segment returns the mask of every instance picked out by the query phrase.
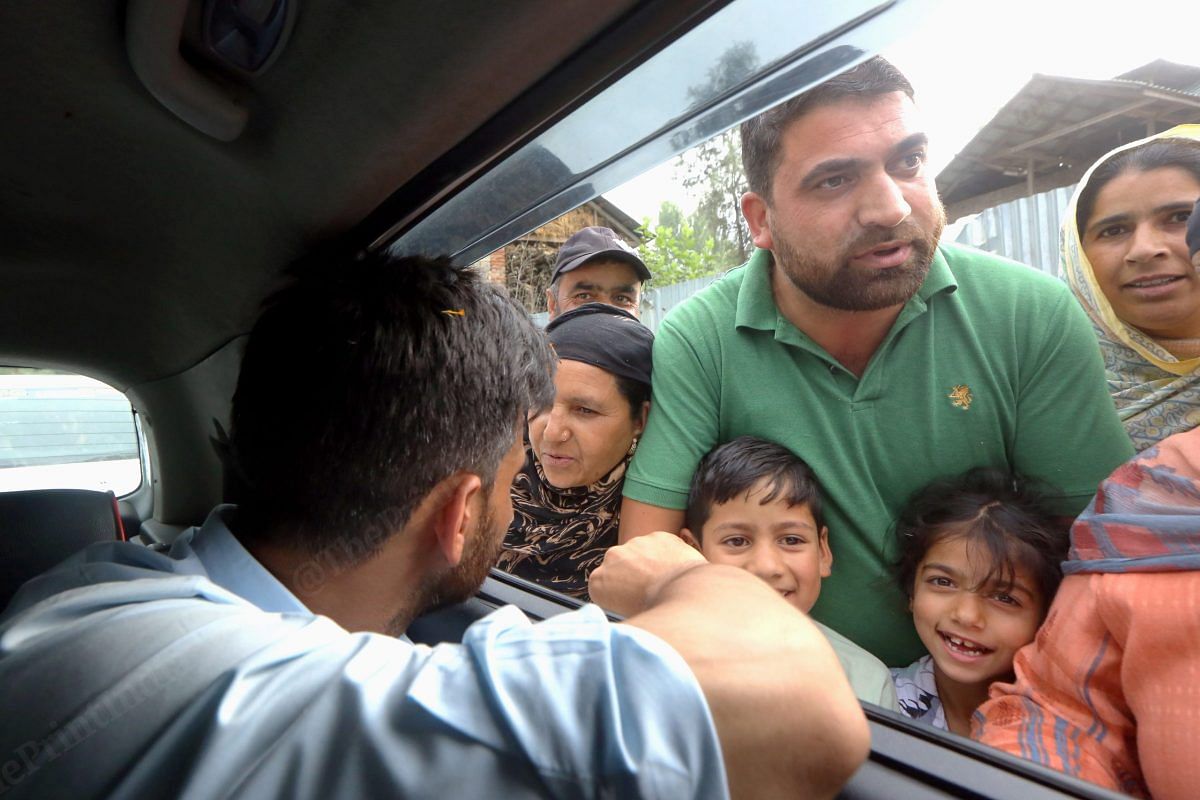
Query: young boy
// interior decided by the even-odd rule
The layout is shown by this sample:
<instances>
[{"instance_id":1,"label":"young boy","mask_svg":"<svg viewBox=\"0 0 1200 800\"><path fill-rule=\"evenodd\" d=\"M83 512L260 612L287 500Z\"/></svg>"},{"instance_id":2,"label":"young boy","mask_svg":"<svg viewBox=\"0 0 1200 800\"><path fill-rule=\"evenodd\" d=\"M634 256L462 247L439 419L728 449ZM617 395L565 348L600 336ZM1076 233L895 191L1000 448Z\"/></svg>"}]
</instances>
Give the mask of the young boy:
<instances>
[{"instance_id":1,"label":"young boy","mask_svg":"<svg viewBox=\"0 0 1200 800\"><path fill-rule=\"evenodd\" d=\"M822 521L820 489L808 465L780 444L744 435L716 448L702 459L691 483L682 537L692 541L710 562L741 567L763 579L801 612L808 613L819 596L821 579L830 575L832 562L827 529ZM828 639L859 699L893 710L899 710L889 669L877 658L833 630L815 622Z\"/></svg>"}]
</instances>

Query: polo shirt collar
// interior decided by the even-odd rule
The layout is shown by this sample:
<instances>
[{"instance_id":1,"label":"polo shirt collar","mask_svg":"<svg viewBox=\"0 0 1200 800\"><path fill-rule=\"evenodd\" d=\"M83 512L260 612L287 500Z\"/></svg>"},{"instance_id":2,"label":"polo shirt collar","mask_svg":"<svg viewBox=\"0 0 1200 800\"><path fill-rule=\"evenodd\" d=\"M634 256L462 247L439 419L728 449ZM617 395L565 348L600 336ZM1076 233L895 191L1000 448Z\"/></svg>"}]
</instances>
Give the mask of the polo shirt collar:
<instances>
[{"instance_id":1,"label":"polo shirt collar","mask_svg":"<svg viewBox=\"0 0 1200 800\"><path fill-rule=\"evenodd\" d=\"M734 326L779 333L783 327L792 328L791 324L780 314L774 302L771 283L772 256L770 250L756 249L744 267L745 273L738 295ZM943 292L950 293L957 289L957 282L944 255L943 249L939 246L936 250L927 276L916 294L906 304L897 322L906 321L926 310L928 301L935 295Z\"/></svg>"},{"instance_id":2,"label":"polo shirt collar","mask_svg":"<svg viewBox=\"0 0 1200 800\"><path fill-rule=\"evenodd\" d=\"M935 295L942 292L952 293L957 290L958 286L956 279L949 266L943 249L940 245L935 251L928 273L916 296L926 302Z\"/></svg>"},{"instance_id":3,"label":"polo shirt collar","mask_svg":"<svg viewBox=\"0 0 1200 800\"><path fill-rule=\"evenodd\" d=\"M769 250L756 249L744 267L745 273L738 295L735 319L735 328L743 327L767 331L775 331L780 316L774 302L770 277L772 265L772 255Z\"/></svg>"}]
</instances>

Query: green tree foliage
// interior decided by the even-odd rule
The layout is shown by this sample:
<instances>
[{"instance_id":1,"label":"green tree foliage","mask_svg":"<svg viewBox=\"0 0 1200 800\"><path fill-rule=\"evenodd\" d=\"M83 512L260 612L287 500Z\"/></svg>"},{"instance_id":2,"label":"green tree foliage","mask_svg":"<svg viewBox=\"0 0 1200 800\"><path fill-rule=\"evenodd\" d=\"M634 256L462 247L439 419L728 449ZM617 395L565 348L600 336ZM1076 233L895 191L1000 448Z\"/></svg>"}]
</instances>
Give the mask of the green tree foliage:
<instances>
[{"instance_id":1,"label":"green tree foliage","mask_svg":"<svg viewBox=\"0 0 1200 800\"><path fill-rule=\"evenodd\" d=\"M675 163L675 175L698 200L696 210L687 216L674 204L667 202L660 207L657 224L643 220L643 234L647 239L638 249L653 275L652 286L663 286L718 273L746 261L753 249L749 231L740 211L741 196L749 189L742 170L740 140L737 129L731 129L684 152ZM722 94L733 91L755 70L759 60L752 42L736 43L722 54L702 84L689 88L689 96L697 103L705 103ZM677 146L686 147L686 142L678 141Z\"/></svg>"},{"instance_id":2,"label":"green tree foliage","mask_svg":"<svg viewBox=\"0 0 1200 800\"><path fill-rule=\"evenodd\" d=\"M686 217L677 205L668 201L661 204L656 225L648 218L643 219L642 231L645 239L639 247L639 254L649 269L653 277L648 285L657 287L666 286L717 273L732 265L720 260L714 239L699 232L690 219Z\"/></svg>"},{"instance_id":3,"label":"green tree foliage","mask_svg":"<svg viewBox=\"0 0 1200 800\"><path fill-rule=\"evenodd\" d=\"M664 202L660 207L656 224L645 218L641 229L645 240L638 250L653 275L652 286L664 286L721 272L746 261L753 248L749 232L740 210L740 198L748 190L741 167L740 142L736 129L720 135L681 155L675 165L676 174L686 187L700 197L696 210L687 216L675 203Z\"/></svg>"},{"instance_id":4,"label":"green tree foliage","mask_svg":"<svg viewBox=\"0 0 1200 800\"><path fill-rule=\"evenodd\" d=\"M749 232L740 210L740 198L748 191L741 160L740 135L735 127L698 145L679 159L677 170L685 187L700 198L692 222L702 235L713 239L719 257L726 260L730 265L742 263L748 258L752 249ZM697 104L735 90L757 69L759 61L753 41L733 43L718 59L706 76L706 81L689 89L689 95Z\"/></svg>"},{"instance_id":5,"label":"green tree foliage","mask_svg":"<svg viewBox=\"0 0 1200 800\"><path fill-rule=\"evenodd\" d=\"M691 221L702 236L713 240L717 257L731 266L747 261L752 249L749 230L741 213L741 197L749 190L745 179L741 161L740 136L735 128L703 143L680 159L680 170L685 187L698 195L700 199Z\"/></svg>"}]
</instances>

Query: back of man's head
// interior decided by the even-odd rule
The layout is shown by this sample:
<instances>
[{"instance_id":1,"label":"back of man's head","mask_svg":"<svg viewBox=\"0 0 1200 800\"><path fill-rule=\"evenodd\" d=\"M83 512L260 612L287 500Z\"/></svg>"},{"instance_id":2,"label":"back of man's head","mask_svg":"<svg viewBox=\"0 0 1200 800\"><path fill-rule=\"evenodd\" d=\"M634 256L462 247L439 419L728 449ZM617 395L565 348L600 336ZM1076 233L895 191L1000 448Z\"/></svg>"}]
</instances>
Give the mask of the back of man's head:
<instances>
[{"instance_id":1,"label":"back of man's head","mask_svg":"<svg viewBox=\"0 0 1200 800\"><path fill-rule=\"evenodd\" d=\"M868 98L901 91L912 99L914 95L913 88L905 76L889 62L881 57L876 56L742 123L740 129L743 166L750 190L770 203L773 175L781 160L782 140L783 134L790 124L809 111L819 106L832 104L847 98Z\"/></svg>"},{"instance_id":2,"label":"back of man's head","mask_svg":"<svg viewBox=\"0 0 1200 800\"><path fill-rule=\"evenodd\" d=\"M544 336L503 290L446 261L373 255L361 259L315 255L291 269L292 283L269 298L249 338L233 403L231 440L233 456L245 485L236 531L240 538L300 549L343 565L358 564L376 553L389 534L401 529L422 499L442 480L459 471L476 474L490 487L502 458L513 446L515 428L530 408L548 404L553 399L553 358Z\"/></svg>"}]
</instances>

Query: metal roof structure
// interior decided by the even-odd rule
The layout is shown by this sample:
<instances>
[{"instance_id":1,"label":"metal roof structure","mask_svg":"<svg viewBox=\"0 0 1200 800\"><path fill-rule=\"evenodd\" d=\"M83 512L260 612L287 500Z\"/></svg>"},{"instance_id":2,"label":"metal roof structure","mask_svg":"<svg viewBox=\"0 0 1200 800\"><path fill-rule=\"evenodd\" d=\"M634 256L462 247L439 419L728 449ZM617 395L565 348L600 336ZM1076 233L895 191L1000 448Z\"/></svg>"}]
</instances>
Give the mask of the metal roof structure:
<instances>
[{"instance_id":1,"label":"metal roof structure","mask_svg":"<svg viewBox=\"0 0 1200 800\"><path fill-rule=\"evenodd\" d=\"M1158 60L1110 80L1092 80L1037 74L991 119L936 178L950 221L997 205L1075 183L1092 163L1112 148L1185 122L1200 122L1200 68Z\"/></svg>"}]
</instances>

